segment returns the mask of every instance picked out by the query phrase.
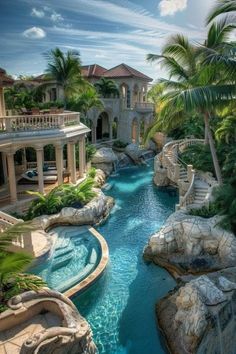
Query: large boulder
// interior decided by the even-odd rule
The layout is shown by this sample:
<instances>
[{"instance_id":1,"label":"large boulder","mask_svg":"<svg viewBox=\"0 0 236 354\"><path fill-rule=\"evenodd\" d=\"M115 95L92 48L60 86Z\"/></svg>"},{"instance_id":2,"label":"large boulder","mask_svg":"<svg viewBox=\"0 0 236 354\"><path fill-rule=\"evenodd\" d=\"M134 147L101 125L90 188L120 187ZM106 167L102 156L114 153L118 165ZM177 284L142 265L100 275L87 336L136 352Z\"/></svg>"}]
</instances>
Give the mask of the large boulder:
<instances>
[{"instance_id":1,"label":"large boulder","mask_svg":"<svg viewBox=\"0 0 236 354\"><path fill-rule=\"evenodd\" d=\"M127 155L125 153L121 152L122 153L116 153L118 160L117 164L117 168L122 168L127 167L134 164L132 159Z\"/></svg>"},{"instance_id":2,"label":"large boulder","mask_svg":"<svg viewBox=\"0 0 236 354\"><path fill-rule=\"evenodd\" d=\"M114 165L117 161L118 160L116 155L112 149L113 148L109 148L103 147L96 151L96 152L91 161L93 166L104 171L106 175L108 175L113 171L114 167Z\"/></svg>"},{"instance_id":3,"label":"large boulder","mask_svg":"<svg viewBox=\"0 0 236 354\"><path fill-rule=\"evenodd\" d=\"M170 216L165 224L156 234L152 235L144 252L144 255L147 259L163 265L164 261L166 268L175 266L180 273L184 273L190 271L195 273L204 271L222 269L226 267L234 266L236 261L236 238L234 234L219 227L219 217L215 217L207 219L201 217L189 215L182 211L178 211Z\"/></svg>"},{"instance_id":4,"label":"large boulder","mask_svg":"<svg viewBox=\"0 0 236 354\"><path fill-rule=\"evenodd\" d=\"M125 151L124 151L126 155L127 155L136 163L140 163L142 159L141 158L143 152L142 148L141 150L137 144L130 144L126 146Z\"/></svg>"},{"instance_id":5,"label":"large boulder","mask_svg":"<svg viewBox=\"0 0 236 354\"><path fill-rule=\"evenodd\" d=\"M97 196L90 201L90 202L80 209L70 207L66 207L62 209L59 213L51 215L45 215L38 217L34 219L34 224L38 226L41 229L45 230L49 227L53 225L61 224L80 225L92 225L101 223L109 214L114 204L114 199L111 197L105 196L103 192L99 189L96 189Z\"/></svg>"},{"instance_id":6,"label":"large boulder","mask_svg":"<svg viewBox=\"0 0 236 354\"><path fill-rule=\"evenodd\" d=\"M236 285L235 281L236 277L236 268L230 268L228 269L195 278L191 276L183 277L181 284L158 303L157 308L158 323L164 333L167 340L168 347L172 353L179 354L197 354L204 353L213 354L218 353L222 354L227 353L235 353L235 341L233 340L236 328L234 308L236 307Z\"/></svg>"}]
</instances>

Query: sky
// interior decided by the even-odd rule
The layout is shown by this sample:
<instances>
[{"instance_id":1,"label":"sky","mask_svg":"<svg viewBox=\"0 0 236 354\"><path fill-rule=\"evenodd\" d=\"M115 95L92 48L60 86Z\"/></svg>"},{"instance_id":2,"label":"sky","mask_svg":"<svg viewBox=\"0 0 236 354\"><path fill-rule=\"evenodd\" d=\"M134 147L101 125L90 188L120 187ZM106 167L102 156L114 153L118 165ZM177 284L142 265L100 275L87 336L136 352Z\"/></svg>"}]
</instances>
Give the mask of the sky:
<instances>
[{"instance_id":1,"label":"sky","mask_svg":"<svg viewBox=\"0 0 236 354\"><path fill-rule=\"evenodd\" d=\"M96 63L108 69L123 62L137 69L155 79L166 75L157 64L146 63L146 54L151 53L160 53L162 47L169 36L178 32L188 36L192 41L199 42L205 37L205 19L208 12L214 4L215 0L50 0L0 0L0 67L6 69L8 73L14 76L23 75L37 75L43 73L46 67L46 63L43 54L53 48L58 47L64 51L77 49L80 53L83 65Z\"/></svg>"}]
</instances>

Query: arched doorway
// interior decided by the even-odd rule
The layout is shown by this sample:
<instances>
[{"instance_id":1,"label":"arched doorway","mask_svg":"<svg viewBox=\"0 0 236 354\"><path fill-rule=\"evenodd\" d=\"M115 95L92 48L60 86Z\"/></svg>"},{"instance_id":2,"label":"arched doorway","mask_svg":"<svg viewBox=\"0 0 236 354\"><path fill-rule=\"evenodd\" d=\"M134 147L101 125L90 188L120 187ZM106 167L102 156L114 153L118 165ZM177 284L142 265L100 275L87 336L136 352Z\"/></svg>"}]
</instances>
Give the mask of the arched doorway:
<instances>
[{"instance_id":1,"label":"arched doorway","mask_svg":"<svg viewBox=\"0 0 236 354\"><path fill-rule=\"evenodd\" d=\"M107 112L102 112L99 116L97 122L96 135L96 139L99 140L105 139L109 138L109 117Z\"/></svg>"}]
</instances>

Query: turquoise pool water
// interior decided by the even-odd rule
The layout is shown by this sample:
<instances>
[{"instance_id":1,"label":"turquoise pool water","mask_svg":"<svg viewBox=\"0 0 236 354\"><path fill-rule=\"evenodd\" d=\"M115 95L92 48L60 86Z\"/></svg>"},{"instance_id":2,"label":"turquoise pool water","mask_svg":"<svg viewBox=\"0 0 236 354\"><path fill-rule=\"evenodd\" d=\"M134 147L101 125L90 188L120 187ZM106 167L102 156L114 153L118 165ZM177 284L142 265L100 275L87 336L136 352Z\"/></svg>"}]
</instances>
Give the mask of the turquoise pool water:
<instances>
[{"instance_id":1,"label":"turquoise pool water","mask_svg":"<svg viewBox=\"0 0 236 354\"><path fill-rule=\"evenodd\" d=\"M86 227L66 226L60 226L55 228L51 229L50 234L55 237L55 242L50 256L47 260L32 268L31 273L36 274L43 278L51 288L63 292L82 281L87 276L95 269L101 258L101 249L100 244L97 239L93 237Z\"/></svg>"},{"instance_id":2,"label":"turquoise pool water","mask_svg":"<svg viewBox=\"0 0 236 354\"><path fill-rule=\"evenodd\" d=\"M103 276L89 289L73 300L82 315L86 317L92 327L95 341L101 354L160 354L165 353L156 325L155 316L155 305L158 299L162 297L175 286L175 282L165 270L152 264L145 264L142 257L142 251L150 235L155 231L159 229L174 209L177 198L159 190L152 183L153 168L152 163L147 167L133 167L121 170L114 177L110 177L108 181L111 188L104 193L116 198L116 204L109 219L98 230L104 237L108 243L110 255L110 262Z\"/></svg>"}]
</instances>

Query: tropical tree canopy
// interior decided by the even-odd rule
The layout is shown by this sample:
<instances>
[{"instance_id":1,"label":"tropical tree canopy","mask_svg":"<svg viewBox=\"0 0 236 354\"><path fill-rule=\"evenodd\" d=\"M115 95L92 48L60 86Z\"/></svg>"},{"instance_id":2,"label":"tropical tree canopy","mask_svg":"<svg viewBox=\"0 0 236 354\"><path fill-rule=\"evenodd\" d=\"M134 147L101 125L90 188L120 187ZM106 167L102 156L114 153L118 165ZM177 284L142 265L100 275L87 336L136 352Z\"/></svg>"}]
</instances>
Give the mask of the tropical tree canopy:
<instances>
[{"instance_id":1,"label":"tropical tree canopy","mask_svg":"<svg viewBox=\"0 0 236 354\"><path fill-rule=\"evenodd\" d=\"M169 79L158 79L158 83L163 85L163 93L159 99L160 107L155 123L148 131L146 138L153 134L158 130L167 131L183 123L189 115L196 116L196 119L203 119L205 124L205 139L209 141L216 174L218 181L221 182L221 174L212 136L210 125L211 119L216 113L216 108L228 105L233 100L235 100L236 91L235 78L232 74L236 72L236 62L233 55L232 46L229 40L230 33L234 30L235 25L226 21L212 24L209 29L207 38L203 44L199 45L193 45L185 36L178 34L173 36L169 39L159 55L153 54L148 54L147 61L158 61L169 74Z\"/></svg>"},{"instance_id":2,"label":"tropical tree canopy","mask_svg":"<svg viewBox=\"0 0 236 354\"><path fill-rule=\"evenodd\" d=\"M68 51L64 53L58 48L56 48L45 54L45 57L48 62L46 72L50 77L56 80L58 84L62 86L66 99L70 98L74 94L80 91L83 86L84 88L85 82L82 77L81 72L81 64L80 55L78 51Z\"/></svg>"},{"instance_id":3,"label":"tropical tree canopy","mask_svg":"<svg viewBox=\"0 0 236 354\"><path fill-rule=\"evenodd\" d=\"M22 274L29 266L33 259L31 255L24 252L11 252L10 247L15 238L25 233L33 230L34 228L32 224L20 222L19 223L5 230L4 232L0 233L0 305L0 312L1 312L8 308L5 304L9 298L27 290L37 290L46 285L42 280L42 279L36 276L28 274Z\"/></svg>"},{"instance_id":4,"label":"tropical tree canopy","mask_svg":"<svg viewBox=\"0 0 236 354\"><path fill-rule=\"evenodd\" d=\"M100 96L104 98L115 97L119 97L119 90L117 86L113 80L102 77L99 81L94 84L94 85Z\"/></svg>"},{"instance_id":5,"label":"tropical tree canopy","mask_svg":"<svg viewBox=\"0 0 236 354\"><path fill-rule=\"evenodd\" d=\"M210 12L207 18L207 22L208 24L220 15L223 15L232 14L232 16L230 20L231 22L235 22L236 10L236 0L218 0L215 5Z\"/></svg>"}]
</instances>

